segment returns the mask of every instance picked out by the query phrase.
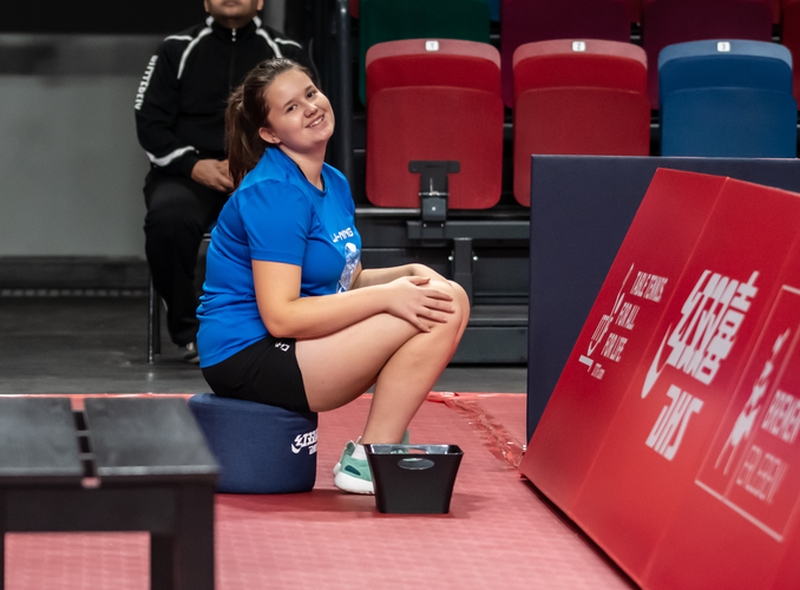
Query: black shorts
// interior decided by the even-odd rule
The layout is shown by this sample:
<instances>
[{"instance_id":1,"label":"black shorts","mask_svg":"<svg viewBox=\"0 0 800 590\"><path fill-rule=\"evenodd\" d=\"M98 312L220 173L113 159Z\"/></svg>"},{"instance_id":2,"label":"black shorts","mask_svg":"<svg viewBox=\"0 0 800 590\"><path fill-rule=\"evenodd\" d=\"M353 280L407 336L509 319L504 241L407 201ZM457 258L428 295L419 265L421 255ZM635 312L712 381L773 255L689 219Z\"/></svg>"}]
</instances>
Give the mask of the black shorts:
<instances>
[{"instance_id":1,"label":"black shorts","mask_svg":"<svg viewBox=\"0 0 800 590\"><path fill-rule=\"evenodd\" d=\"M296 360L295 339L277 339L269 336L247 347L215 365L202 369L203 376L214 392L221 397L236 398L281 407L292 411L303 412L310 412L300 369Z\"/></svg>"}]
</instances>

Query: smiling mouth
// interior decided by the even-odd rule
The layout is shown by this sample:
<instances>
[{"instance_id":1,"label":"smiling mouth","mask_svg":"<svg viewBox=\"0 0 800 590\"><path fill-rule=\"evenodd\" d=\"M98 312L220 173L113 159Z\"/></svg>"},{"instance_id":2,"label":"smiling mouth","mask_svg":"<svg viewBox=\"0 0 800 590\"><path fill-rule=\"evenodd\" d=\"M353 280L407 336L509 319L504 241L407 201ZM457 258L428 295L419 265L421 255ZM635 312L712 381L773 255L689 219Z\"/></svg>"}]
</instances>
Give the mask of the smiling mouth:
<instances>
[{"instance_id":1,"label":"smiling mouth","mask_svg":"<svg viewBox=\"0 0 800 590\"><path fill-rule=\"evenodd\" d=\"M307 127L311 128L316 126L323 122L325 118L325 115L322 115L316 119L307 126Z\"/></svg>"}]
</instances>

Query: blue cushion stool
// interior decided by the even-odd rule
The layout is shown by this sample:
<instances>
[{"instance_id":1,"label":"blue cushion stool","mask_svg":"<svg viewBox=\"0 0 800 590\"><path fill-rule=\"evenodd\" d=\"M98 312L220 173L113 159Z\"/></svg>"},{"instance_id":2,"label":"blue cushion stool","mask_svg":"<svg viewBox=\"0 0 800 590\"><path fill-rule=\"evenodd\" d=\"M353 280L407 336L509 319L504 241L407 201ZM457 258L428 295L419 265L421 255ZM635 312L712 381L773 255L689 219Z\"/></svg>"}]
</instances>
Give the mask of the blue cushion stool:
<instances>
[{"instance_id":1,"label":"blue cushion stool","mask_svg":"<svg viewBox=\"0 0 800 590\"><path fill-rule=\"evenodd\" d=\"M313 412L295 412L283 408L247 401L220 397L210 393L200 393L189 398L188 404L205 436L206 440L220 467L217 491L225 493L242 493L257 494L286 493L310 491L315 484L317 461L317 435L318 415Z\"/></svg>"}]
</instances>

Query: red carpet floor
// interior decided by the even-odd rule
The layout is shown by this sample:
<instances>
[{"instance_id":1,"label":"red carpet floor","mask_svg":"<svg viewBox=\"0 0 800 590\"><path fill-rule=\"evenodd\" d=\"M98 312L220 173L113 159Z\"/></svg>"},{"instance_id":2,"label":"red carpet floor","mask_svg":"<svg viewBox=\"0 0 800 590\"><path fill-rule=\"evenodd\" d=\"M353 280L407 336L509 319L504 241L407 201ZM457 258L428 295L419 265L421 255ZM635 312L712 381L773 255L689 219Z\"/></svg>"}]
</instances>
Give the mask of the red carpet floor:
<instances>
[{"instance_id":1,"label":"red carpet floor","mask_svg":"<svg viewBox=\"0 0 800 590\"><path fill-rule=\"evenodd\" d=\"M346 441L357 437L369 406L368 395L341 409L320 416L317 484L311 493L265 496L218 495L216 505L216 585L219 590L304 589L519 589L614 589L635 587L573 524L547 503L513 466L521 456L525 430L525 395L483 394L431 395L411 425L412 444L458 444L464 452L448 515L398 515L378 513L373 497L342 494L333 487L331 471ZM148 539L146 534L7 534L6 539L6 590L146 590L148 586Z\"/></svg>"}]
</instances>

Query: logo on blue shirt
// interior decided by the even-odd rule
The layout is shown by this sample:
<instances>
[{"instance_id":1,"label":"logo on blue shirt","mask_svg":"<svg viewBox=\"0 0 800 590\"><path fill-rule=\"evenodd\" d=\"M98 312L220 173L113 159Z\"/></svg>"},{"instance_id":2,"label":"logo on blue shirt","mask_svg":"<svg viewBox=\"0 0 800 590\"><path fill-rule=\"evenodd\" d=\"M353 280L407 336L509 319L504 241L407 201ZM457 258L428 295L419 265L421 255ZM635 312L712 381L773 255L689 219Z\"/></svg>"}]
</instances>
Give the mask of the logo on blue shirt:
<instances>
[{"instance_id":1,"label":"logo on blue shirt","mask_svg":"<svg viewBox=\"0 0 800 590\"><path fill-rule=\"evenodd\" d=\"M335 233L331 235L331 238L334 244L341 240L354 237L354 233L353 228L349 227L345 229Z\"/></svg>"}]
</instances>

